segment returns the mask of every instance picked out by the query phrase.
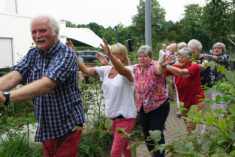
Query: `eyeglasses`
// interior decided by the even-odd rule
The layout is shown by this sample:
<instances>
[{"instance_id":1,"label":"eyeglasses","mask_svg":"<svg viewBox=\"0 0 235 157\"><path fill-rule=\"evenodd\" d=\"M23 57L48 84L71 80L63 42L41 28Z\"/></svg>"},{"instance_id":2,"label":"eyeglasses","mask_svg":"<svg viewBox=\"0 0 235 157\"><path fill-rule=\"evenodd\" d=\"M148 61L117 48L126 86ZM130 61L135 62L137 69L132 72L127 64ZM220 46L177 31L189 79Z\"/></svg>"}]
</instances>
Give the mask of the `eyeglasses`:
<instances>
[{"instance_id":1,"label":"eyeglasses","mask_svg":"<svg viewBox=\"0 0 235 157\"><path fill-rule=\"evenodd\" d=\"M146 58L150 56L142 54L141 54L137 57L140 58Z\"/></svg>"},{"instance_id":2,"label":"eyeglasses","mask_svg":"<svg viewBox=\"0 0 235 157\"><path fill-rule=\"evenodd\" d=\"M213 47L213 49L222 49L222 47Z\"/></svg>"}]
</instances>

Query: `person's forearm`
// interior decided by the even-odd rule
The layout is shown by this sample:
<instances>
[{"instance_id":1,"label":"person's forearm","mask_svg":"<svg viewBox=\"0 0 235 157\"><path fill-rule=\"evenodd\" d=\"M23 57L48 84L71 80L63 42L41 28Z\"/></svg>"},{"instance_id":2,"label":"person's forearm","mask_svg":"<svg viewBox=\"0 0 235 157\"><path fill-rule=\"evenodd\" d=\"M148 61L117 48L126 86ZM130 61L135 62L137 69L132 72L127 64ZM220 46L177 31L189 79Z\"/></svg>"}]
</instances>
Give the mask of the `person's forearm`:
<instances>
[{"instance_id":1,"label":"person's forearm","mask_svg":"<svg viewBox=\"0 0 235 157\"><path fill-rule=\"evenodd\" d=\"M167 65L173 62L174 62L174 54L172 53L169 55L164 57L159 63L160 64L156 64L156 68L154 69L156 69L156 73L159 74L163 74L165 71Z\"/></svg>"},{"instance_id":2,"label":"person's forearm","mask_svg":"<svg viewBox=\"0 0 235 157\"><path fill-rule=\"evenodd\" d=\"M118 72L118 73L122 75L124 72L125 74L125 69L126 71L125 66L125 65L122 64L121 61L116 58L113 54L109 54L110 59L113 65Z\"/></svg>"},{"instance_id":3,"label":"person's forearm","mask_svg":"<svg viewBox=\"0 0 235 157\"><path fill-rule=\"evenodd\" d=\"M132 75L131 74L130 70L127 68L126 67L123 63L112 54L109 54L109 56L113 65L119 74L125 77L131 82L133 82L133 78L134 79Z\"/></svg>"},{"instance_id":4,"label":"person's forearm","mask_svg":"<svg viewBox=\"0 0 235 157\"><path fill-rule=\"evenodd\" d=\"M160 62L160 63L156 65L156 73L159 74L163 74L165 71L167 65L164 64Z\"/></svg>"},{"instance_id":5,"label":"person's forearm","mask_svg":"<svg viewBox=\"0 0 235 157\"><path fill-rule=\"evenodd\" d=\"M56 84L56 83L51 80L51 79L47 77L43 77L42 79L35 81L29 84L14 90L10 91L10 102L17 103L17 102L21 102L25 101L30 100L35 97L46 93L50 91L54 88L55 88Z\"/></svg>"},{"instance_id":6,"label":"person's forearm","mask_svg":"<svg viewBox=\"0 0 235 157\"><path fill-rule=\"evenodd\" d=\"M168 66L167 64L166 69L175 75L182 77L190 77L191 76L188 70L189 69L182 69L169 65Z\"/></svg>"},{"instance_id":7,"label":"person's forearm","mask_svg":"<svg viewBox=\"0 0 235 157\"><path fill-rule=\"evenodd\" d=\"M22 78L19 72L15 71L13 71L1 77L0 78L0 91L7 91L11 90L15 87L21 82Z\"/></svg>"},{"instance_id":8,"label":"person's forearm","mask_svg":"<svg viewBox=\"0 0 235 157\"><path fill-rule=\"evenodd\" d=\"M88 67L79 59L78 58L77 62L79 69L83 74L90 75L94 75L95 73L95 68L93 67Z\"/></svg>"}]
</instances>

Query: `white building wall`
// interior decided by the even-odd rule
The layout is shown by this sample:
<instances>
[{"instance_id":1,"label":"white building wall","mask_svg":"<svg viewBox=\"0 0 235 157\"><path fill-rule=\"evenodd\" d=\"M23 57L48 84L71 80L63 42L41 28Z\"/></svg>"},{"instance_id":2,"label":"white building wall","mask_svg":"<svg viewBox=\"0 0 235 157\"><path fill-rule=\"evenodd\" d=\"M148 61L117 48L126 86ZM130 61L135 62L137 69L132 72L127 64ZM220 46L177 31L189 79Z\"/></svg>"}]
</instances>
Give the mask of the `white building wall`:
<instances>
[{"instance_id":1,"label":"white building wall","mask_svg":"<svg viewBox=\"0 0 235 157\"><path fill-rule=\"evenodd\" d=\"M24 55L25 55L32 44L33 42L31 38L30 29L30 23L31 19L26 17L21 17L16 15L4 14L0 13L0 19L1 23L0 28L0 37L3 38L11 38L12 40L13 60L14 64ZM5 52L0 52L3 53Z\"/></svg>"},{"instance_id":2,"label":"white building wall","mask_svg":"<svg viewBox=\"0 0 235 157\"><path fill-rule=\"evenodd\" d=\"M6 12L6 0L0 0L0 12Z\"/></svg>"},{"instance_id":3,"label":"white building wall","mask_svg":"<svg viewBox=\"0 0 235 157\"><path fill-rule=\"evenodd\" d=\"M17 0L0 0L0 12L7 13L17 13Z\"/></svg>"},{"instance_id":4,"label":"white building wall","mask_svg":"<svg viewBox=\"0 0 235 157\"><path fill-rule=\"evenodd\" d=\"M17 11L17 3L16 5L17 1L18 0L5 0L6 2L6 12L9 13L15 13L16 15Z\"/></svg>"}]
</instances>

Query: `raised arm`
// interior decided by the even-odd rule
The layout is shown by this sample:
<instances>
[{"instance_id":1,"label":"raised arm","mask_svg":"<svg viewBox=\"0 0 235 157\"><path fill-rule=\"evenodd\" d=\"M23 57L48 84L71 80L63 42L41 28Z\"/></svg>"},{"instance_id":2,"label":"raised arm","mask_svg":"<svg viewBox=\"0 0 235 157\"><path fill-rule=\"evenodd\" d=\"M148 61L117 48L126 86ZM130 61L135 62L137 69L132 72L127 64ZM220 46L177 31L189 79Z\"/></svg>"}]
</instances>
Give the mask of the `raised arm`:
<instances>
[{"instance_id":1,"label":"raised arm","mask_svg":"<svg viewBox=\"0 0 235 157\"><path fill-rule=\"evenodd\" d=\"M163 74L165 70L167 65L173 63L174 61L174 54L171 54L167 56L163 56L162 60L161 61L159 64L156 64L155 69L156 73L159 74Z\"/></svg>"},{"instance_id":2,"label":"raised arm","mask_svg":"<svg viewBox=\"0 0 235 157\"><path fill-rule=\"evenodd\" d=\"M81 61L78 57L77 61L78 67L79 65L79 71L80 69L82 73L88 75L94 75L96 72L94 67L88 67L83 63L85 62Z\"/></svg>"},{"instance_id":3,"label":"raised arm","mask_svg":"<svg viewBox=\"0 0 235 157\"><path fill-rule=\"evenodd\" d=\"M106 40L103 40L103 44L100 44L100 45L102 48L105 53L106 51L106 53L109 57L113 65L119 74L126 77L130 82L133 82L133 75L132 77L130 70L123 64L125 63L123 63L112 53L111 52L109 48L109 46Z\"/></svg>"},{"instance_id":4,"label":"raised arm","mask_svg":"<svg viewBox=\"0 0 235 157\"><path fill-rule=\"evenodd\" d=\"M84 63L80 58L78 55L77 59L77 63L79 67L79 70L81 70L81 72L87 75L94 75L95 73L95 68L93 67L87 67ZM75 51L76 52L75 46L74 45L72 41L70 40L69 39L66 43L67 46L71 48L74 52L76 55Z\"/></svg>"},{"instance_id":5,"label":"raised arm","mask_svg":"<svg viewBox=\"0 0 235 157\"><path fill-rule=\"evenodd\" d=\"M106 58L106 57L101 54L98 52L96 55L98 60L100 61L102 65L109 65L109 63Z\"/></svg>"}]
</instances>

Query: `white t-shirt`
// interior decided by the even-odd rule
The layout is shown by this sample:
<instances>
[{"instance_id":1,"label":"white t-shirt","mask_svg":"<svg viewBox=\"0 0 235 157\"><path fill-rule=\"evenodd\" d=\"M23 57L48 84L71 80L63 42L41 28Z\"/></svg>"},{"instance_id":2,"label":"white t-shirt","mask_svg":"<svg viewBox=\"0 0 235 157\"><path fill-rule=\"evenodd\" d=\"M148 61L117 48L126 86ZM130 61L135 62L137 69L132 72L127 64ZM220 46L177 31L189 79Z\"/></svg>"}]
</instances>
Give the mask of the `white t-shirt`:
<instances>
[{"instance_id":1,"label":"white t-shirt","mask_svg":"<svg viewBox=\"0 0 235 157\"><path fill-rule=\"evenodd\" d=\"M103 81L102 86L104 94L105 104L105 112L106 116L110 118L114 118L120 115L121 115L128 119L131 118L136 118L137 112L134 99L134 87L133 82L129 82L129 80L125 77L121 75L117 74L114 78L108 78L108 76L112 67L113 66L103 66L99 67L95 67L96 73L100 76L102 81ZM134 73L132 68L130 68L130 72L134 78Z\"/></svg>"}]
</instances>

